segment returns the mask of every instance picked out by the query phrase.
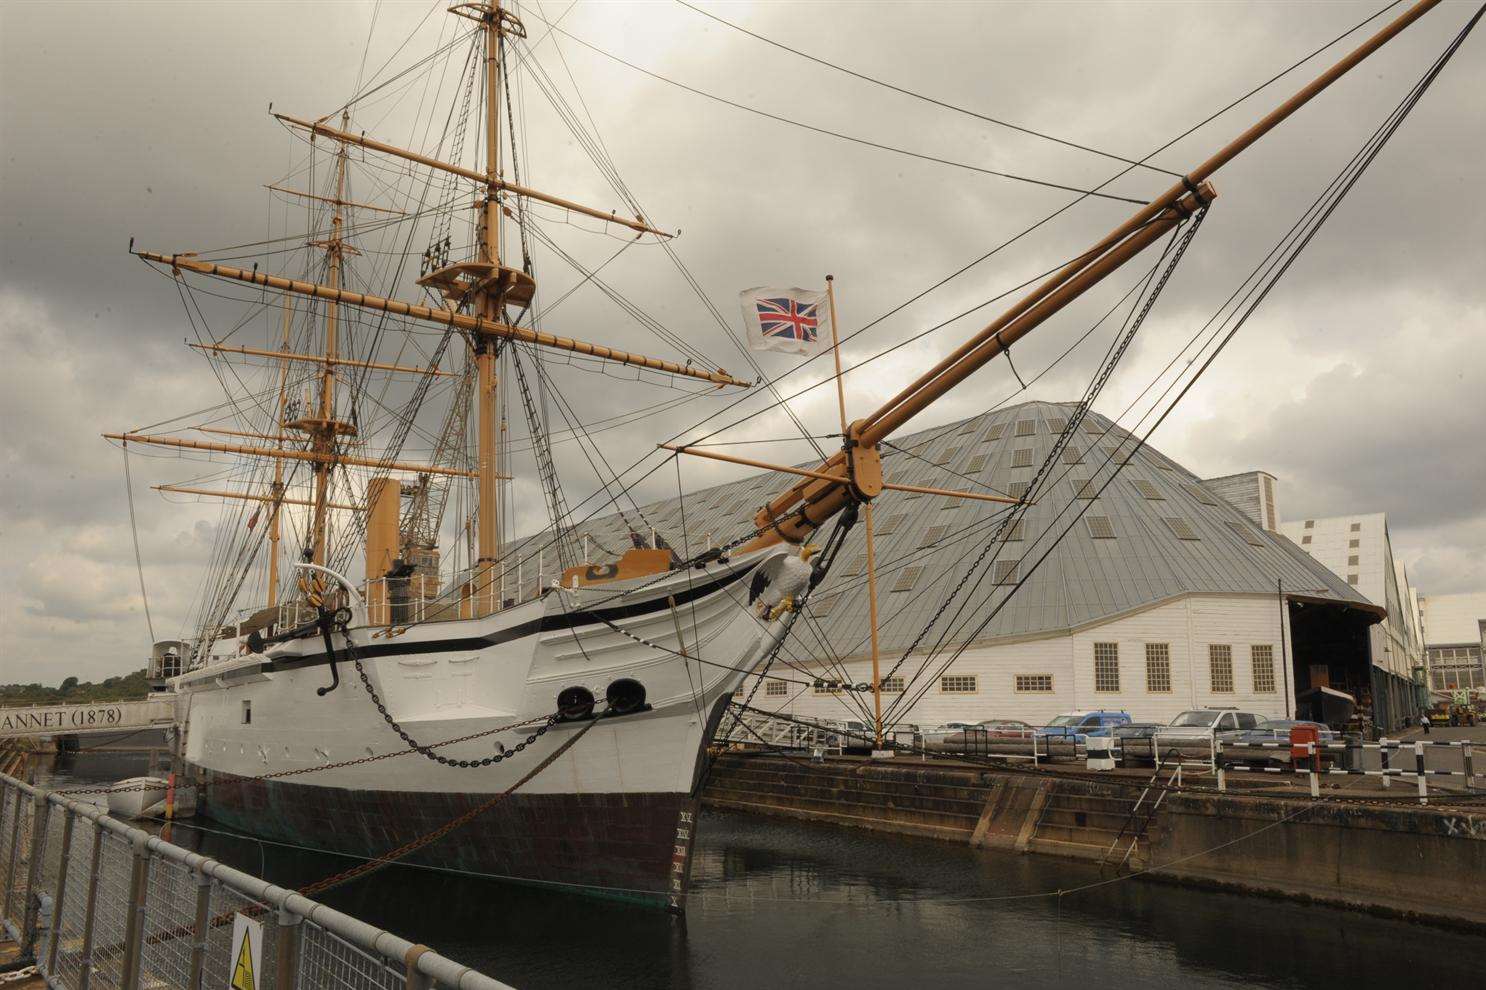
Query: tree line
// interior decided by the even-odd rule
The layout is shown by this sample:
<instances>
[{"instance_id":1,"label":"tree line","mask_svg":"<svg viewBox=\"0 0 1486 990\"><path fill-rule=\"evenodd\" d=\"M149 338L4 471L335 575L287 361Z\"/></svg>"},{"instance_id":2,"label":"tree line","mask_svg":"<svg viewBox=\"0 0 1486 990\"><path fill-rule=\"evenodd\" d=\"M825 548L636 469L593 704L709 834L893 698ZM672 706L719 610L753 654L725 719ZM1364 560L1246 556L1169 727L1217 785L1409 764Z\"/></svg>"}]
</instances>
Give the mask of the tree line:
<instances>
[{"instance_id":1,"label":"tree line","mask_svg":"<svg viewBox=\"0 0 1486 990\"><path fill-rule=\"evenodd\" d=\"M100 682L81 681L75 676L66 677L59 686L51 687L37 683L0 685L0 707L16 707L55 704L108 702L144 699L149 692L145 668L125 675L109 677Z\"/></svg>"}]
</instances>

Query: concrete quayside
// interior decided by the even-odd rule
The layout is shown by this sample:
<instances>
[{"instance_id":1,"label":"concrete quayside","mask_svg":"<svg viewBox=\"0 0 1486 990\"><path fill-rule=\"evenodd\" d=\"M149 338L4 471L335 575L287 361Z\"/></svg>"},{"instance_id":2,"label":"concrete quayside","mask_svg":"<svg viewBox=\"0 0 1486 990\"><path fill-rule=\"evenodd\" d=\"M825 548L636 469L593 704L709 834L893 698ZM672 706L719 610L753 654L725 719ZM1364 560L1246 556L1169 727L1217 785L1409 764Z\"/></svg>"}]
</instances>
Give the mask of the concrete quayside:
<instances>
[{"instance_id":1,"label":"concrete quayside","mask_svg":"<svg viewBox=\"0 0 1486 990\"><path fill-rule=\"evenodd\" d=\"M1394 797L1329 794L1314 800L1305 793L1240 786L1218 793L1211 778L1199 784L1165 770L1153 784L1151 771L1092 775L1069 765L1033 768L905 759L879 761L843 756L817 758L734 752L721 755L704 791L704 806L964 844L1097 861L1110 876L1135 871L1146 877L1317 902L1473 929L1486 927L1486 815L1469 794L1437 795L1432 805L1418 806L1407 789Z\"/></svg>"}]
</instances>

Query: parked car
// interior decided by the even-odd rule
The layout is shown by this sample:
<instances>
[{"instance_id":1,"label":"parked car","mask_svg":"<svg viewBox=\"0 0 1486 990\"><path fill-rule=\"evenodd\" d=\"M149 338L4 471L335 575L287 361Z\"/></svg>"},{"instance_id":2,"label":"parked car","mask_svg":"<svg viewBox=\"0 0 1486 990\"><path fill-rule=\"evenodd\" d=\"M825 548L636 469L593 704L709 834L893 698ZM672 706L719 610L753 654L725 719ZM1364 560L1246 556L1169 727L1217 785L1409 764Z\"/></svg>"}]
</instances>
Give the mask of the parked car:
<instances>
[{"instance_id":1,"label":"parked car","mask_svg":"<svg viewBox=\"0 0 1486 990\"><path fill-rule=\"evenodd\" d=\"M1176 716L1168 726L1160 730L1160 738L1212 738L1216 732L1253 729L1263 720L1262 716L1233 709L1206 708L1185 711Z\"/></svg>"},{"instance_id":2,"label":"parked car","mask_svg":"<svg viewBox=\"0 0 1486 990\"><path fill-rule=\"evenodd\" d=\"M1017 719L988 719L965 727L937 733L934 737L935 748L958 752L984 752L993 744L1027 742L1026 750L1030 753L1030 743L1037 731L1029 724ZM1015 751L1016 747L1012 744L1007 751Z\"/></svg>"},{"instance_id":3,"label":"parked car","mask_svg":"<svg viewBox=\"0 0 1486 990\"><path fill-rule=\"evenodd\" d=\"M923 733L922 737L924 748L931 750L943 750L954 748L948 741L953 737L958 737L963 742L963 732L972 727L973 723L952 721L940 725Z\"/></svg>"},{"instance_id":4,"label":"parked car","mask_svg":"<svg viewBox=\"0 0 1486 990\"><path fill-rule=\"evenodd\" d=\"M1216 735L1223 745L1223 761L1225 765L1245 764L1258 766L1277 765L1289 766L1293 760L1289 745L1291 729L1298 726L1312 727L1317 730L1321 744L1339 743L1341 736L1325 724L1303 720L1273 719L1260 722L1254 728L1223 731ZM1322 750L1322 768L1328 767L1335 758L1335 753Z\"/></svg>"},{"instance_id":5,"label":"parked car","mask_svg":"<svg viewBox=\"0 0 1486 990\"><path fill-rule=\"evenodd\" d=\"M1057 716L1048 725L1037 730L1038 738L1082 742L1090 735L1109 736L1115 727L1130 724L1133 720L1127 711L1117 711L1100 710L1073 712Z\"/></svg>"}]
</instances>

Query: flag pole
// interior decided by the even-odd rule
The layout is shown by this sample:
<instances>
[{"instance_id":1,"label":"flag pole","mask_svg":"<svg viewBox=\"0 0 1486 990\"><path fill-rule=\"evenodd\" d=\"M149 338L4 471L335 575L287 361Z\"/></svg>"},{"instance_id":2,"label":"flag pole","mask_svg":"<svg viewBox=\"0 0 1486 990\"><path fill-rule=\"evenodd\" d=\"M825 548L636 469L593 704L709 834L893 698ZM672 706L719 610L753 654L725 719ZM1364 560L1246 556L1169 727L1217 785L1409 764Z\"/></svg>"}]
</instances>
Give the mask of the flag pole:
<instances>
[{"instance_id":1,"label":"flag pole","mask_svg":"<svg viewBox=\"0 0 1486 990\"><path fill-rule=\"evenodd\" d=\"M873 696L874 702L874 750L881 751L883 747L883 733L877 603L877 586L875 568L875 551L873 539L873 514L872 503L869 499L863 506L866 544ZM839 414L843 442L849 442L844 396L844 388L834 292L834 276L827 274L826 279Z\"/></svg>"}]
</instances>

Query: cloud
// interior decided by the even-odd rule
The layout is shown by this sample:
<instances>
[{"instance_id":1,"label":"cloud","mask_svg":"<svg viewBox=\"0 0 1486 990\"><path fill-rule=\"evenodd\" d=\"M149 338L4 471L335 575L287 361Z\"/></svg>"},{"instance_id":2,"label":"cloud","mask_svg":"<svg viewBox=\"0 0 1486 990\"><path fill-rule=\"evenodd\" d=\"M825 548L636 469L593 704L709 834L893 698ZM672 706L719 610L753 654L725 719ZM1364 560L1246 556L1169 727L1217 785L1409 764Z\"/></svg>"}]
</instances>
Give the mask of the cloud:
<instances>
[{"instance_id":1,"label":"cloud","mask_svg":"<svg viewBox=\"0 0 1486 990\"><path fill-rule=\"evenodd\" d=\"M143 267L124 247L224 251L244 266L303 273L307 213L261 185L324 183L327 163L263 113L267 106L312 118L451 39L468 25L440 5L301 4L295 32L249 5L12 5L0 11L0 418L0 530L11 566L0 580L0 678L100 677L137 667L147 649L120 453L97 435L209 410L160 428L269 422L264 401L215 411L227 392L275 388L269 368L211 366L180 343L213 336L256 347L277 341L278 314L253 293L205 285L188 311L170 280ZM1486 89L1486 63L1465 53L1453 62L1292 272L1154 439L1166 452L1204 475L1263 466L1281 476L1285 513L1388 511L1396 547L1425 591L1473 590L1486 584L1478 396L1486 217L1470 183L1486 153L1478 94ZM640 75L544 28L563 6L525 7L536 58L567 110L598 125L607 157L658 225L683 231L673 247L727 321L741 285L837 283L844 329L862 328L1070 200L1068 193L891 154L762 119ZM1141 157L1376 9L1363 2L1212 6L1132 3L921 5L885 21L876 5L710 5L718 14L842 64L979 111L1125 156ZM1088 188L1121 170L1120 163L930 106L778 51L674 4L579 4L561 19L565 30L664 76L780 115L926 154ZM1132 400L1372 132L1464 22L1464 7L1444 4L1216 177L1221 198L1099 407L1112 415ZM694 439L756 412L724 435L763 459L798 462L811 451L765 391L742 398L704 391L675 408L676 388L583 372L554 354L542 366L567 405L548 395L556 462L575 506L675 435ZM135 517L157 635L186 629L217 536L242 537L250 510L148 491L161 481L235 487L263 478L226 462L131 448ZM844 356L851 366L1059 264L1129 215L1129 205L1090 200L849 341ZM604 268L603 279L711 360L749 377L754 371L657 246L633 244ZM608 210L621 200L561 124L533 75L518 71L523 181ZM352 128L433 151L459 92L462 50L382 89L357 106ZM849 375L849 408L868 410L989 320L1004 302L989 305ZM587 283L551 315L551 330L670 358L679 352ZM1017 370L1037 374L1140 277L1133 265L1016 346ZM1319 71L1318 59L1156 157L1156 166L1189 168ZM514 483L505 510L513 534L541 525L546 513L516 400L508 409ZM915 429L978 412L1016 392L1016 378L999 360L914 422ZM343 312L347 346L385 360L417 360L437 338L380 331L376 318ZM1065 400L1083 391L1115 329L1108 324L1037 384L1029 397ZM421 251L432 235L425 226L411 242L397 229L363 234L352 276L380 289L392 283L387 252ZM820 361L783 380L784 394L818 385L791 404L813 433L838 431L833 391ZM542 230L589 268L604 264L623 244L541 207ZM584 278L539 242L531 250L547 305ZM405 178L358 153L352 162L352 198L379 199ZM395 384L356 410L369 433L389 425L409 393ZM407 441L408 456L427 456L440 425L442 393ZM689 459L681 483L700 488L748 471ZM1142 168L1110 187L1121 195L1152 196L1172 179ZM668 464L636 485L638 503L675 492L677 470ZM61 40L90 56L52 86ZM583 442L565 436L565 413L602 430ZM790 361L762 354L762 371L781 375ZM396 291L417 297L408 272Z\"/></svg>"}]
</instances>

